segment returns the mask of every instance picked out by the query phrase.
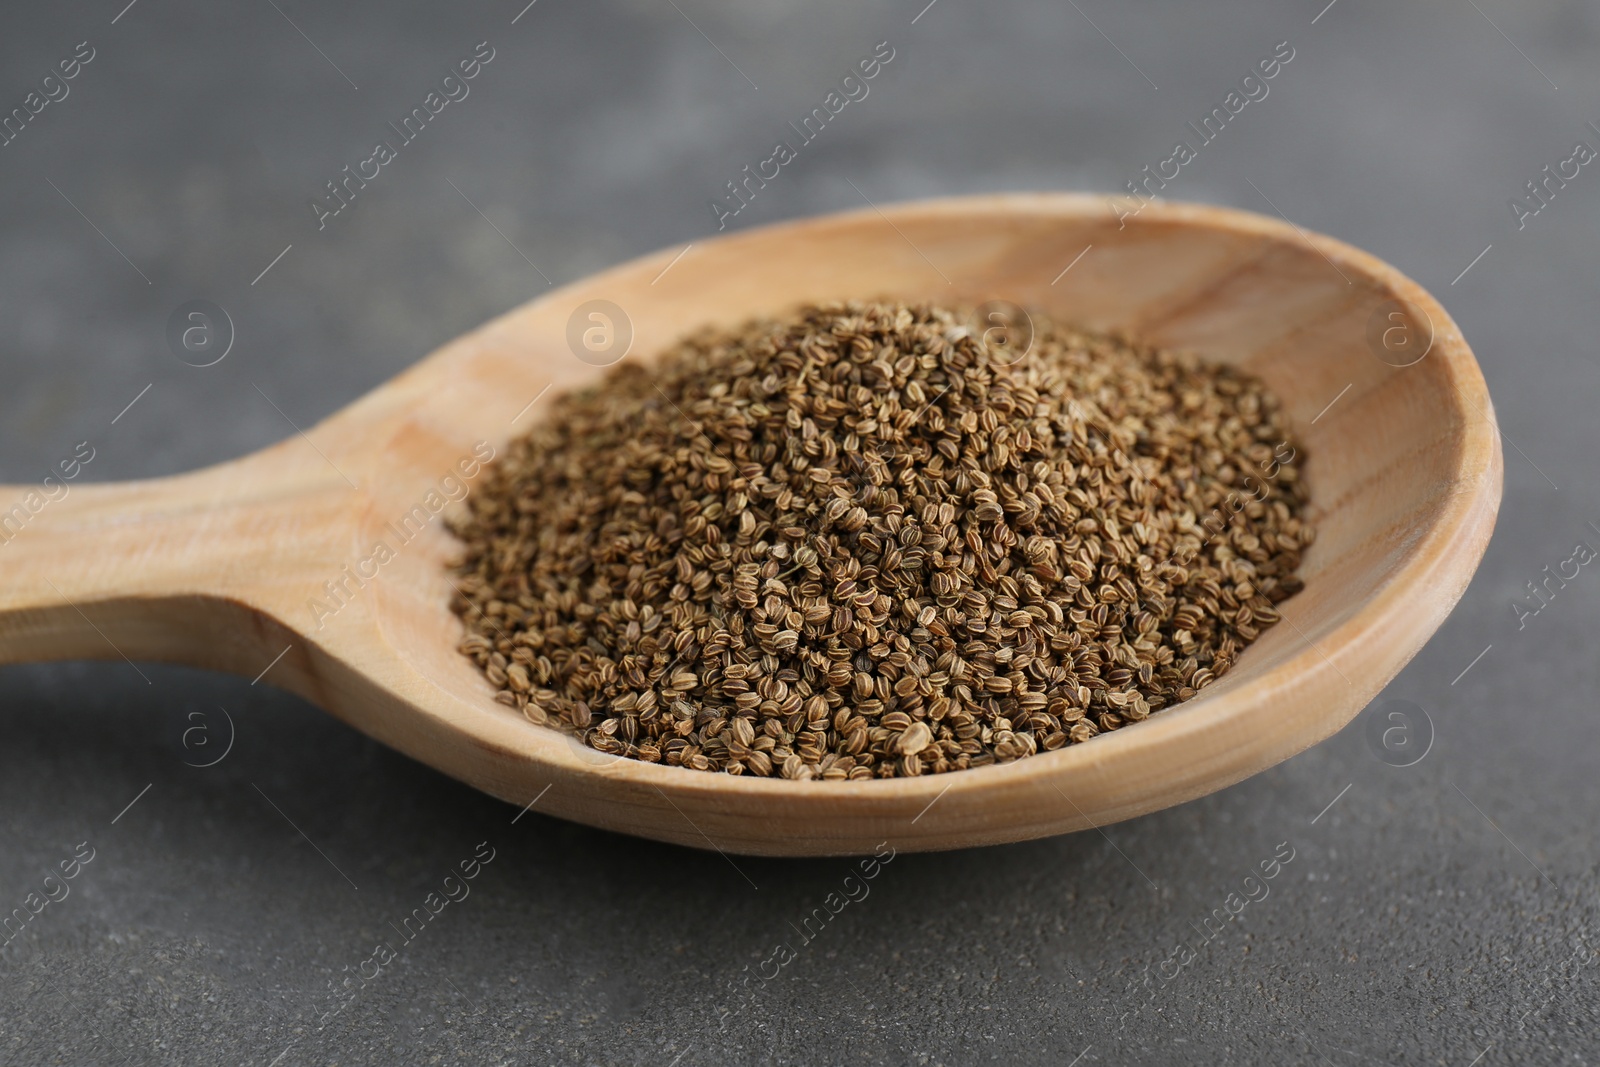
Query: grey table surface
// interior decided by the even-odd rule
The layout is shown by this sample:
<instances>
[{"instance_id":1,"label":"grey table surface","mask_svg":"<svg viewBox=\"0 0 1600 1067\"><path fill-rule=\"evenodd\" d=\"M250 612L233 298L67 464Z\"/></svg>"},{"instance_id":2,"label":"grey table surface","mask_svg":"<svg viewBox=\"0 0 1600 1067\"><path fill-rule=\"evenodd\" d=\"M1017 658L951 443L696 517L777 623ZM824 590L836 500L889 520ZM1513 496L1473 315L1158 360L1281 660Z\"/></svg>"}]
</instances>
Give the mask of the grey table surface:
<instances>
[{"instance_id":1,"label":"grey table surface","mask_svg":"<svg viewBox=\"0 0 1600 1067\"><path fill-rule=\"evenodd\" d=\"M1600 547L1594 276L1600 259L1600 179L1585 166L1534 215L1512 207L1528 183L1600 136L1600 14L1594 3L1481 0L1027 4L643 0L353 4L73 0L0 11L0 107L18 107L74 49L94 56L0 151L0 481L22 485L87 440L89 481L164 475L251 452L333 412L457 334L560 283L630 256L715 233L710 200L883 40L895 59L729 228L934 194L1043 189L1114 190L1157 159L1281 41L1295 57L1165 195L1282 214L1386 258L1441 297L1479 354L1506 438L1505 502L1484 564L1455 614L1375 704L1409 700L1432 722L1432 749L1411 767L1383 762L1358 722L1305 754L1212 797L1093 833L949 854L903 855L766 986L741 984L852 869L848 860L744 860L628 839L509 808L388 750L264 682L120 660L0 669L0 912L20 907L81 841L94 850L69 887L0 950L0 1063L350 1064L1095 1063L1588 1063L1600 1058L1600 931L1595 637L1600 585L1587 569L1520 629L1514 603L1581 540ZM449 107L323 230L307 204L483 41L495 56ZM352 997L336 990L459 860L487 839L495 854L470 889ZM168 350L168 315L197 297L227 309L237 341L222 363L197 369ZM1294 852L1269 892L1212 938L1199 924L1285 841ZM194 768L225 740L224 708L234 727L227 758ZM1172 951L1186 938L1193 956L1173 979Z\"/></svg>"}]
</instances>

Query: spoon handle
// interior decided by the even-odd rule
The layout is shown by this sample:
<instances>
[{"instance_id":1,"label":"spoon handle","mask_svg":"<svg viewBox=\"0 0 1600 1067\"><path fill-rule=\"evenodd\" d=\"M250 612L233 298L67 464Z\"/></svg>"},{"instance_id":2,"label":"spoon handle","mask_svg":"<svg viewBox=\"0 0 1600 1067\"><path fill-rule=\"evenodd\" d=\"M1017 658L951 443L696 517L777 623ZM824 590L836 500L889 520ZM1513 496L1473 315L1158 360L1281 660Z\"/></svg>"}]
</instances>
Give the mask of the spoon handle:
<instances>
[{"instance_id":1,"label":"spoon handle","mask_svg":"<svg viewBox=\"0 0 1600 1067\"><path fill-rule=\"evenodd\" d=\"M0 485L0 663L69 659L168 661L253 675L295 636L285 604L288 587L304 579L319 555L319 531L321 486L266 458L269 453L174 477L114 484Z\"/></svg>"}]
</instances>

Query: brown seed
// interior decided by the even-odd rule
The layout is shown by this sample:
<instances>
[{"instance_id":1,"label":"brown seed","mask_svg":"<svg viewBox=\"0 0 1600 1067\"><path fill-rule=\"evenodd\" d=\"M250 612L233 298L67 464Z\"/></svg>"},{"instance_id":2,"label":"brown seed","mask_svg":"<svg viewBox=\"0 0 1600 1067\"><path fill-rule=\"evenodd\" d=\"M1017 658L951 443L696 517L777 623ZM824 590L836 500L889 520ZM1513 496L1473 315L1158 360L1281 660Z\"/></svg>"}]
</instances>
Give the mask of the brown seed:
<instances>
[{"instance_id":1,"label":"brown seed","mask_svg":"<svg viewBox=\"0 0 1600 1067\"><path fill-rule=\"evenodd\" d=\"M619 363L601 385L548 401L542 421L487 468L454 529L465 545L454 604L466 630L460 646L497 690L495 699L535 723L568 730L600 750L688 769L830 781L940 773L1029 757L1136 723L1221 678L1302 583L1295 573L1315 533L1303 518L1307 491L1278 402L1252 376L1190 357L1062 329L1035 315L1034 345L1023 359L991 348L982 322L935 307L833 303L724 333L698 333L645 366Z\"/></svg>"},{"instance_id":2,"label":"brown seed","mask_svg":"<svg viewBox=\"0 0 1600 1067\"><path fill-rule=\"evenodd\" d=\"M909 756L919 753L929 745L933 739L932 732L926 723L918 721L898 736L895 742L895 751L900 754Z\"/></svg>"}]
</instances>

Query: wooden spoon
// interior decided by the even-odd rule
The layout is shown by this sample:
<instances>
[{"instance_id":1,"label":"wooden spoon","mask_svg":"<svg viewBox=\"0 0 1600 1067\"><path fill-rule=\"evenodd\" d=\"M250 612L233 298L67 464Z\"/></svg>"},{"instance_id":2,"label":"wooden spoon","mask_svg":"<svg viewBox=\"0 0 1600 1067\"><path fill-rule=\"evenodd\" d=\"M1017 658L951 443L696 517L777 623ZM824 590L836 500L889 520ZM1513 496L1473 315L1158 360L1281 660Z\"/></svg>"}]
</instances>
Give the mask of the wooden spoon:
<instances>
[{"instance_id":1,"label":"wooden spoon","mask_svg":"<svg viewBox=\"0 0 1600 1067\"><path fill-rule=\"evenodd\" d=\"M510 803L609 829L733 854L812 855L951 848L1018 840L1105 825L1201 796L1275 764L1339 730L1420 650L1462 594L1488 542L1500 497L1502 460L1492 408L1472 353L1439 303L1393 268L1351 247L1266 217L1205 206L1153 205L1121 223L1104 198L1054 194L969 197L862 211L764 228L656 253L555 290L464 336L304 434L243 458L172 479L81 486L31 512L25 485L0 488L3 525L0 661L89 658L176 661L238 673L290 689L386 744ZM881 297L963 305L998 297L1092 329L1119 330L1249 368L1277 391L1307 447L1318 539L1304 561L1305 588L1229 673L1191 701L1094 740L1005 765L939 775L859 782L804 782L700 772L605 756L492 700L492 688L456 647L463 629L450 610L453 540L433 513L476 483L479 460L541 419L555 393L600 377L591 348L621 350L628 330L614 310L591 319L587 301L612 301L631 323L631 358L645 359L704 323L731 325L811 300Z\"/></svg>"}]
</instances>

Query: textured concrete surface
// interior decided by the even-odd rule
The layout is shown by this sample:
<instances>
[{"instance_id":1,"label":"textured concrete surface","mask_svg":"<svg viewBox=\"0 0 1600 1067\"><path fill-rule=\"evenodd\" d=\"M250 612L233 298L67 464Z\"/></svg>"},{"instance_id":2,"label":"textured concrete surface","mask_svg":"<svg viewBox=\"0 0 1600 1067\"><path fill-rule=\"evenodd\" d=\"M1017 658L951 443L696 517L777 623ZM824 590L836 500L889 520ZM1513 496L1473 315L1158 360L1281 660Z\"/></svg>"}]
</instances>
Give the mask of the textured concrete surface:
<instances>
[{"instance_id":1,"label":"textured concrete surface","mask_svg":"<svg viewBox=\"0 0 1600 1067\"><path fill-rule=\"evenodd\" d=\"M847 861L738 860L630 840L508 809L376 745L263 682L117 662L0 669L0 912L20 906L86 840L94 857L0 954L0 1062L11 1064L667 1064L1588 1063L1600 1058L1600 934L1595 633L1600 581L1587 567L1520 630L1512 604L1600 523L1594 327L1600 175L1585 165L1522 229L1507 202L1581 140L1600 146L1600 16L1593 4L1360 0L1140 5L897 0L816 4L537 0L454 4L75 2L0 11L0 108L11 109L84 39L95 55L0 153L0 481L25 484L87 439L91 481L162 475L248 452L334 411L465 329L556 284L633 255L712 233L711 198L885 39L896 58L732 227L915 196L1007 189L1113 189L1156 160L1281 40L1295 57L1167 192L1286 216L1384 256L1441 296L1479 353L1507 439L1506 502L1483 568L1455 615L1383 696L1423 708L1436 734L1420 763L1388 766L1357 723L1327 743L1219 795L1097 833L948 855L901 856L769 982L745 982L852 868ZM320 232L308 203L483 40L496 51L469 89ZM372 980L343 983L480 841L495 851L477 879ZM173 308L198 297L226 308L238 337L226 360L202 370L175 359L163 334ZM1293 854L1261 898L1212 936L1202 921L1286 841Z\"/></svg>"}]
</instances>

